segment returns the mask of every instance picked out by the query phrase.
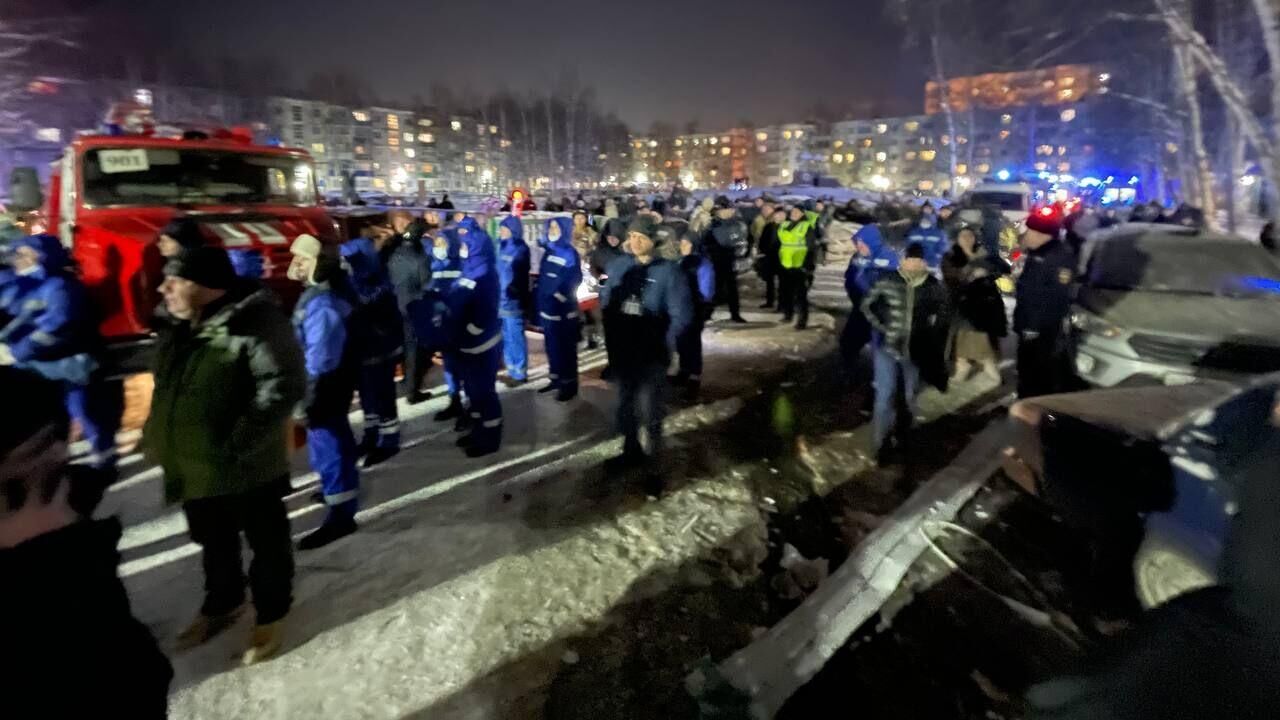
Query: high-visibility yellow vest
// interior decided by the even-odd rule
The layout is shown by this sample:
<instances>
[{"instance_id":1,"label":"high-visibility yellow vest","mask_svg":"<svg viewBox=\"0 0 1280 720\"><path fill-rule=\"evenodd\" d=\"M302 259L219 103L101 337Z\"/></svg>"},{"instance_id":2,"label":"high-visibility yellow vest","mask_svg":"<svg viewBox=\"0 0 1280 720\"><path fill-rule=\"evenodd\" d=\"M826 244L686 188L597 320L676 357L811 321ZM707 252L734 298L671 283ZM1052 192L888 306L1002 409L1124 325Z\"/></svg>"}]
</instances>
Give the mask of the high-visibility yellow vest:
<instances>
[{"instance_id":1,"label":"high-visibility yellow vest","mask_svg":"<svg viewBox=\"0 0 1280 720\"><path fill-rule=\"evenodd\" d=\"M785 269L797 269L803 267L808 253L807 235L818 219L818 215L811 211L806 213L805 218L794 225L790 230L785 222L779 229L778 234L780 243L779 258L781 266Z\"/></svg>"}]
</instances>

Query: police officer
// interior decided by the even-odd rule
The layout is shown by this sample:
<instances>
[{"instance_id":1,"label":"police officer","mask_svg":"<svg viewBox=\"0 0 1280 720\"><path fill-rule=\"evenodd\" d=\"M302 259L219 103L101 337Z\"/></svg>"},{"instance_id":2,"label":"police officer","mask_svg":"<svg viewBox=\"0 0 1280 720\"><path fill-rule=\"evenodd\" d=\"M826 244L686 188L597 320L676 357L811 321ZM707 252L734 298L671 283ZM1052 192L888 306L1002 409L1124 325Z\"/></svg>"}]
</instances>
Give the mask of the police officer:
<instances>
[{"instance_id":1,"label":"police officer","mask_svg":"<svg viewBox=\"0 0 1280 720\"><path fill-rule=\"evenodd\" d=\"M370 468L398 454L400 447L400 427L396 397L395 370L404 352L404 326L394 289L372 240L362 236L342 244L341 255L350 268L350 279L357 303L351 323L351 343L360 360L358 391L364 418L363 438L358 453L365 458L363 467Z\"/></svg>"},{"instance_id":2,"label":"police officer","mask_svg":"<svg viewBox=\"0 0 1280 720\"><path fill-rule=\"evenodd\" d=\"M798 330L806 330L809 311L808 292L815 259L817 214L797 206L790 209L788 219L778 228L780 281L779 308L783 314L783 323L789 323L798 311L796 326Z\"/></svg>"},{"instance_id":3,"label":"police officer","mask_svg":"<svg viewBox=\"0 0 1280 720\"><path fill-rule=\"evenodd\" d=\"M357 450L348 415L358 376L358 357L350 343L349 323L354 313L355 302L337 253L314 237L303 234L290 246L293 257L288 273L290 278L304 283L306 287L295 308L293 322L298 339L303 349L308 381L303 407L307 429L307 446L310 463L319 476L327 512L321 527L298 542L300 551L319 548L354 532L360 474L356 466Z\"/></svg>"},{"instance_id":4,"label":"police officer","mask_svg":"<svg viewBox=\"0 0 1280 720\"><path fill-rule=\"evenodd\" d=\"M1023 398L1052 394L1063 390L1066 335L1065 326L1070 308L1076 258L1067 244L1061 238L1061 219L1055 210L1048 208L1033 213L1027 220L1027 229L1021 241L1026 253L1024 269L1017 283L1014 328L1019 340L1017 353L1018 395Z\"/></svg>"},{"instance_id":5,"label":"police officer","mask_svg":"<svg viewBox=\"0 0 1280 720\"><path fill-rule=\"evenodd\" d=\"M462 275L453 286L446 297L451 335L458 347L457 366L460 381L470 404L471 431L456 442L465 449L468 457L477 458L497 452L501 443L503 415L496 388L496 378L502 355L502 329L499 319L500 282L497 271L494 243L472 218L465 218L456 229L461 242Z\"/></svg>"},{"instance_id":6,"label":"police officer","mask_svg":"<svg viewBox=\"0 0 1280 720\"><path fill-rule=\"evenodd\" d=\"M451 228L436 232L432 244L431 280L428 292L435 298L444 299L461 274L460 244L456 232ZM462 401L461 390L456 377L456 353L443 341L445 334L437 331L433 333L437 338L431 350L441 352L444 362L444 379L450 398L450 404L433 417L436 422L455 420L455 427L460 431L466 423L466 415ZM443 321L443 316L439 314L443 303L436 305L433 326L439 326Z\"/></svg>"},{"instance_id":7,"label":"police officer","mask_svg":"<svg viewBox=\"0 0 1280 720\"><path fill-rule=\"evenodd\" d=\"M610 361L619 390L618 425L624 439L624 454L608 462L607 469L617 471L643 464L661 453L667 377L671 349L690 326L694 310L688 282L678 264L661 259L654 241L658 223L651 216L639 215L629 228L628 241L631 255L617 260L609 269L609 280L600 297L610 337L616 339L608 345ZM652 472L647 479L652 492L661 492L661 476ZM647 427L650 444L649 455L645 455L639 432L641 426Z\"/></svg>"},{"instance_id":8,"label":"police officer","mask_svg":"<svg viewBox=\"0 0 1280 720\"><path fill-rule=\"evenodd\" d=\"M515 385L523 384L527 379L527 344L524 326L530 303L529 275L530 271L530 252L523 236L523 226L520 218L512 215L505 218L500 222L499 233L500 245L497 265L500 284L500 314L502 326L504 360L508 378Z\"/></svg>"},{"instance_id":9,"label":"police officer","mask_svg":"<svg viewBox=\"0 0 1280 720\"><path fill-rule=\"evenodd\" d=\"M948 249L948 241L946 232L941 226L935 210L930 203L926 202L920 209L920 215L915 224L908 233L906 241L908 246L917 243L923 247L925 255L925 262L930 271L936 275L940 272L941 262Z\"/></svg>"},{"instance_id":10,"label":"police officer","mask_svg":"<svg viewBox=\"0 0 1280 720\"><path fill-rule=\"evenodd\" d=\"M558 217L547 220L543 257L540 264L536 295L538 312L543 330L549 367L549 383L539 393L556 392L557 401L567 402L578 395L578 369L577 346L579 323L577 291L582 279L581 263L578 254L572 245L572 223L569 218Z\"/></svg>"},{"instance_id":11,"label":"police officer","mask_svg":"<svg viewBox=\"0 0 1280 720\"><path fill-rule=\"evenodd\" d=\"M745 255L748 245L749 235L745 224L739 219L731 201L725 196L719 196L714 203L714 216L704 238L703 243L713 263L717 286L717 298L728 305L731 322L740 323L748 322L741 316L737 275L735 266L737 257Z\"/></svg>"}]
</instances>

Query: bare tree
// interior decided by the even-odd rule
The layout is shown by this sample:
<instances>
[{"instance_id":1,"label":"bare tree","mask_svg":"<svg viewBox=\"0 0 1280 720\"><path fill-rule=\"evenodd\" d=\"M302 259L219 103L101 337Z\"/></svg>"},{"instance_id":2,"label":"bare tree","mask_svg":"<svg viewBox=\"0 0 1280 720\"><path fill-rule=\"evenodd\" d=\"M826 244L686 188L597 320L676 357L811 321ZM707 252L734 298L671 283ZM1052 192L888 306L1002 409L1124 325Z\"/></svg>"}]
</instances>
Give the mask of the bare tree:
<instances>
[{"instance_id":1,"label":"bare tree","mask_svg":"<svg viewBox=\"0 0 1280 720\"><path fill-rule=\"evenodd\" d=\"M0 143L8 145L28 140L36 127L28 115L26 99L34 83L41 82L39 64L33 56L39 49L52 46L66 48L75 46L69 35L74 24L69 18L58 17L36 18L16 18L0 14Z\"/></svg>"}]
</instances>

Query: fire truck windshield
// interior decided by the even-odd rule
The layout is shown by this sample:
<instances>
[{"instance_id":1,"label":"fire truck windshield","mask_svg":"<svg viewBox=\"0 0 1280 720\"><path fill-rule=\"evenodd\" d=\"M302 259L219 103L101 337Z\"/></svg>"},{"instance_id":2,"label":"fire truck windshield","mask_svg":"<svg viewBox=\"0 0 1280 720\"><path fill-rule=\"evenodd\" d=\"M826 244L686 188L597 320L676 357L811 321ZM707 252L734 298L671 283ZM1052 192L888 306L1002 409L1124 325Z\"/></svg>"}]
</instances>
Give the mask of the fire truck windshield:
<instances>
[{"instance_id":1,"label":"fire truck windshield","mask_svg":"<svg viewBox=\"0 0 1280 720\"><path fill-rule=\"evenodd\" d=\"M83 162L83 202L90 207L108 207L193 204L313 204L316 197L313 172L310 164L291 157L224 151L165 148L105 148L86 151Z\"/></svg>"}]
</instances>

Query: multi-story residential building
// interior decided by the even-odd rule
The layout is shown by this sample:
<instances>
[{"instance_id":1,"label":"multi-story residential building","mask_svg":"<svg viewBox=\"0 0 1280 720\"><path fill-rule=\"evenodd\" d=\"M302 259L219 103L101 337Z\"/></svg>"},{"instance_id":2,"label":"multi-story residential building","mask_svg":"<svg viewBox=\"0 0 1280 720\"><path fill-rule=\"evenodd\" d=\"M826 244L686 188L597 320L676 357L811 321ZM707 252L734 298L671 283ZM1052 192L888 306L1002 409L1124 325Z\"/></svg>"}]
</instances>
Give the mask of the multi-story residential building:
<instances>
[{"instance_id":1,"label":"multi-story residential building","mask_svg":"<svg viewBox=\"0 0 1280 720\"><path fill-rule=\"evenodd\" d=\"M830 151L826 157L827 173L845 185L874 189L907 188L932 190L939 181L937 165L939 137L934 120L926 116L844 121L832 124Z\"/></svg>"},{"instance_id":2,"label":"multi-story residential building","mask_svg":"<svg viewBox=\"0 0 1280 720\"><path fill-rule=\"evenodd\" d=\"M1096 96L1106 94L1111 76L1099 67L1092 65L1064 65L1034 70L959 77L947 80L945 84L946 99L954 112L963 112L971 108L986 109L1004 109L1029 106L1053 106L1084 101ZM930 115L943 112L944 86L935 81L929 81L925 88L925 112Z\"/></svg>"},{"instance_id":3,"label":"multi-story residential building","mask_svg":"<svg viewBox=\"0 0 1280 720\"><path fill-rule=\"evenodd\" d=\"M793 181L798 171L803 172L805 167L814 162L808 147L809 141L815 136L816 126L809 124L786 124L761 128L755 130L755 156L750 175L752 183L756 185L776 185L787 184Z\"/></svg>"},{"instance_id":4,"label":"multi-story residential building","mask_svg":"<svg viewBox=\"0 0 1280 720\"><path fill-rule=\"evenodd\" d=\"M344 189L345 176L354 172L352 150L353 140L352 136L353 128L351 114L346 108L319 101L285 97L274 97L267 100L268 115L274 136L283 145L308 151L315 161L317 185L324 191L340 191Z\"/></svg>"}]
</instances>

